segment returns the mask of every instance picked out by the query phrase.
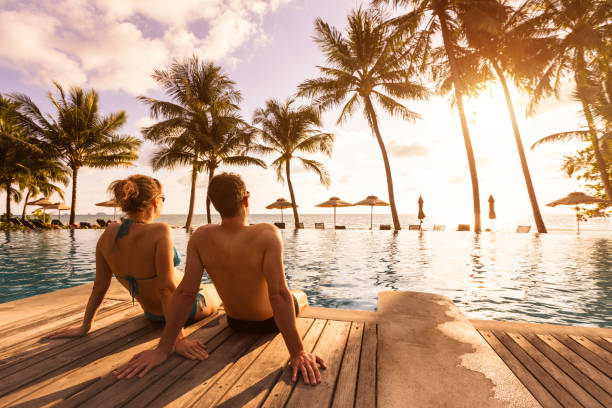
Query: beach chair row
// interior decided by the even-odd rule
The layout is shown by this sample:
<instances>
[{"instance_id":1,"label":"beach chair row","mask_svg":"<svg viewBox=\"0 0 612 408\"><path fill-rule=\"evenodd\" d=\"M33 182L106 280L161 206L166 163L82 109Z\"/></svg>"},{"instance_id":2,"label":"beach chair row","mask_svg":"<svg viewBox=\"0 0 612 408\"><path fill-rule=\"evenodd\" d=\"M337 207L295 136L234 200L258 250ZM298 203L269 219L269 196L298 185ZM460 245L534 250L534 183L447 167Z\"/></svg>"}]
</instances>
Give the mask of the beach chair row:
<instances>
[{"instance_id":1,"label":"beach chair row","mask_svg":"<svg viewBox=\"0 0 612 408\"><path fill-rule=\"evenodd\" d=\"M470 231L472 227L468 224L459 224L456 231ZM516 232L519 233L526 233L530 232L531 226L518 226ZM407 230L414 230L419 231L423 230L422 225L418 224L410 224ZM447 225L433 225L433 231L445 231ZM318 222L314 224L314 229L325 229L325 224L322 222ZM274 224L277 228L282 229L286 229L286 223L282 222L275 222ZM380 230L391 230L392 226L389 224L381 224L379 227ZM333 229L340 230L346 230L346 225L335 225ZM304 223L298 223L297 229L304 229ZM485 230L490 232L490 229Z\"/></svg>"}]
</instances>

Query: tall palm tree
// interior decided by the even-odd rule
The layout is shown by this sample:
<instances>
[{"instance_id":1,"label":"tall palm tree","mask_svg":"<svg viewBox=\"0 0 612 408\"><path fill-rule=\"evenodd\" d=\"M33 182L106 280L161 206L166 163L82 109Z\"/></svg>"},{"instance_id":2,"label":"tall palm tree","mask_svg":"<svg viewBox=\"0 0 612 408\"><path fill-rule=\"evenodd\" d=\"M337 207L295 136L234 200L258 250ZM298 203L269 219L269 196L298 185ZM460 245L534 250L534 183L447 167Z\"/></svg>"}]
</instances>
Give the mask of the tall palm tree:
<instances>
[{"instance_id":1,"label":"tall palm tree","mask_svg":"<svg viewBox=\"0 0 612 408\"><path fill-rule=\"evenodd\" d=\"M469 61L462 61L463 54L461 47L464 35L459 28L457 13L460 7L482 1L480 0L372 0L373 5L390 4L394 6L406 6L411 9L408 13L390 20L389 24L395 26L398 32L413 36L415 40L414 49L420 54L420 58L425 64L426 69L434 48L432 44L435 36L441 35L443 44L442 53L438 53L438 57L443 57L447 66L448 64L449 83L443 83L440 90L445 92L452 89L454 93L454 102L457 106L468 162L472 186L474 214L474 231L481 232L480 197L476 165L468 126L465 114L463 97L473 92L470 88L470 72L464 68L472 66Z\"/></svg>"},{"instance_id":2,"label":"tall palm tree","mask_svg":"<svg viewBox=\"0 0 612 408\"><path fill-rule=\"evenodd\" d=\"M420 117L394 98L424 98L428 96L428 90L420 84L413 81L414 67L410 64L409 43L401 37L392 35L390 26L385 23L383 14L375 9L364 10L360 8L353 11L348 17L348 25L345 34L319 18L315 22L315 40L325 55L329 66L318 68L322 76L318 78L305 81L299 87L298 95L314 98L318 108L325 110L343 103L348 97L348 102L344 105L337 123L342 123L361 106L379 146L384 164L393 223L396 230L401 229L395 201L391 169L385 145L378 124L378 116L373 103L374 99L388 114L397 115L410 121Z\"/></svg>"},{"instance_id":3,"label":"tall palm tree","mask_svg":"<svg viewBox=\"0 0 612 408\"><path fill-rule=\"evenodd\" d=\"M541 29L544 13L534 13L533 7L537 0L527 0L516 9L508 5L508 0L491 0L487 2L481 1L471 4L462 4L458 9L458 17L469 47L481 60L482 64L496 76L503 89L523 173L534 218L538 232L543 233L547 232L538 204L525 153L506 77L511 77L518 86L524 88L528 81L536 76L546 60L552 45L547 30Z\"/></svg>"},{"instance_id":4,"label":"tall palm tree","mask_svg":"<svg viewBox=\"0 0 612 408\"><path fill-rule=\"evenodd\" d=\"M136 152L142 141L130 136L117 134L126 121L126 115L124 111L101 115L98 109L99 96L95 90L86 91L77 87L72 88L67 95L59 83L55 83L57 95L49 93L49 97L56 110L56 117L42 113L32 100L26 94L14 94L10 97L20 104L21 126L46 145L56 158L70 169L72 174L72 189L70 219L70 225L75 222L78 173L82 167L107 168L131 165L138 157Z\"/></svg>"},{"instance_id":5,"label":"tall palm tree","mask_svg":"<svg viewBox=\"0 0 612 408\"><path fill-rule=\"evenodd\" d=\"M191 190L189 207L185 228L189 229L192 223L198 174L203 171L207 171L210 181L219 165L257 165L265 168L265 163L261 160L248 155L248 149L253 143L254 131L240 116L238 104L242 99L240 92L234 88L235 83L217 66L210 62L201 62L195 55L189 59L182 61L175 60L166 70L156 70L152 76L164 89L173 101L163 101L141 95L139 99L148 106L153 117L161 120L157 123L141 130L145 138L160 145L152 160L153 169L191 166ZM206 199L207 221L211 224L210 201L207 195Z\"/></svg>"},{"instance_id":6,"label":"tall palm tree","mask_svg":"<svg viewBox=\"0 0 612 408\"><path fill-rule=\"evenodd\" d=\"M319 112L310 106L293 107L294 99L288 99L284 104L277 100L271 99L266 101L265 108L258 108L254 114L254 124L261 126L261 135L263 142L270 150L280 154L270 165L275 168L278 180L282 182L284 170L291 199L296 229L299 224L299 219L294 191L291 179L291 159L297 159L305 169L318 174L321 183L327 187L331 183L328 171L321 162L295 155L299 152L314 153L320 152L330 157L332 152L334 138L333 134L320 132L318 128L322 126Z\"/></svg>"},{"instance_id":7,"label":"tall palm tree","mask_svg":"<svg viewBox=\"0 0 612 408\"><path fill-rule=\"evenodd\" d=\"M606 170L607 164L601 152L594 108L596 100L592 97L598 93L592 91L600 86L598 78L593 78L594 70L600 61L599 57L603 54L610 55L610 38L612 34L612 26L609 22L612 18L612 8L609 0L540 0L549 19L549 24L557 30L558 43L546 69L538 80L534 89L531 104L531 112L543 97L553 92L557 93L562 79L565 75L572 74L575 81L575 94L582 106L582 111L587 122L589 139L592 147L599 172L608 200L612 200L612 184Z\"/></svg>"}]
</instances>

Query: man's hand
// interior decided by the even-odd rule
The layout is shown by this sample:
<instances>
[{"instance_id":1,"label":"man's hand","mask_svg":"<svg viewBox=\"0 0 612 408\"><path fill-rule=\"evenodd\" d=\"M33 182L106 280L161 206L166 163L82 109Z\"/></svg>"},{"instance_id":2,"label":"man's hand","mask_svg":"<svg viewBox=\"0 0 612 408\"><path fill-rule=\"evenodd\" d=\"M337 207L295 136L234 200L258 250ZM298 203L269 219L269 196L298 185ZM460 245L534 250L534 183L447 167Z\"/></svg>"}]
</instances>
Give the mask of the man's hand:
<instances>
[{"instance_id":1,"label":"man's hand","mask_svg":"<svg viewBox=\"0 0 612 408\"><path fill-rule=\"evenodd\" d=\"M203 360L208 358L208 354L206 348L206 346L197 340L181 339L175 343L175 352L183 356L192 360Z\"/></svg>"},{"instance_id":2,"label":"man's hand","mask_svg":"<svg viewBox=\"0 0 612 408\"><path fill-rule=\"evenodd\" d=\"M292 381L296 382L298 378L298 371L300 372L305 384L310 384L314 386L321 382L321 376L318 365L323 369L327 368L323 359L313 353L309 353L302 351L301 353L291 358L290 363L293 369Z\"/></svg>"},{"instance_id":3,"label":"man's hand","mask_svg":"<svg viewBox=\"0 0 612 408\"><path fill-rule=\"evenodd\" d=\"M152 369L162 363L167 359L168 355L162 351L156 348L156 349L144 351L137 354L126 364L113 371L113 373L117 379L122 379L124 378L129 379L137 375L141 378Z\"/></svg>"},{"instance_id":4,"label":"man's hand","mask_svg":"<svg viewBox=\"0 0 612 408\"><path fill-rule=\"evenodd\" d=\"M89 327L81 325L79 326L74 326L66 328L61 329L54 332L41 338L44 339L53 339L60 338L77 337L81 337L86 335L89 331Z\"/></svg>"}]
</instances>

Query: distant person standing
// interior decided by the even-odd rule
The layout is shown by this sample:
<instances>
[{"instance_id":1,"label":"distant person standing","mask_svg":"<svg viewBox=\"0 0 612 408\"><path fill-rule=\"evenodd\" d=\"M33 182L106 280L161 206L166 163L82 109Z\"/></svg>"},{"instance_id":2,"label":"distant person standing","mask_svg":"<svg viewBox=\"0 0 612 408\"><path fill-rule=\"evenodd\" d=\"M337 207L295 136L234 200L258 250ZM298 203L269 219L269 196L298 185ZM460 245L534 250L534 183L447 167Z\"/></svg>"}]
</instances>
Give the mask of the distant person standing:
<instances>
[{"instance_id":1,"label":"distant person standing","mask_svg":"<svg viewBox=\"0 0 612 408\"><path fill-rule=\"evenodd\" d=\"M210 277L224 305L229 326L238 331L265 333L280 331L288 349L293 370L293 382L300 372L305 383L315 385L322 381L318 365L325 369L325 363L321 358L305 350L296 326L297 301L288 289L283 268L283 244L278 228L266 223L249 226L248 220L250 195L241 177L236 174L224 173L214 177L209 184L208 194L216 210L221 214L221 225L205 225L196 230L188 244L185 276L179 285L172 299L170 317L156 349L138 354L128 363L116 371L118 378L130 378L138 374L142 377L151 369L165 361L181 328L188 317L189 309L195 298L205 268Z\"/></svg>"}]
</instances>

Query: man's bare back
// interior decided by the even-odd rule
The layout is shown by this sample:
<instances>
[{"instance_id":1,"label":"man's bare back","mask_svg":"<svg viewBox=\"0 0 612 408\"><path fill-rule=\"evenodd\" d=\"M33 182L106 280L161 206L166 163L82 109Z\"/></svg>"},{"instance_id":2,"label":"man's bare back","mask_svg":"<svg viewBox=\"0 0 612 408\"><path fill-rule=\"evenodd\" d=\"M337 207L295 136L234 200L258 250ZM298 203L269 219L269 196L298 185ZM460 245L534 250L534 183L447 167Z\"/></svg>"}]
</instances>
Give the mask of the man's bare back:
<instances>
[{"instance_id":1,"label":"man's bare back","mask_svg":"<svg viewBox=\"0 0 612 408\"><path fill-rule=\"evenodd\" d=\"M234 225L230 226L218 225L206 225L195 231L190 241L190 249L195 250L197 254L190 254L190 259L198 259L212 280L225 308L227 315L235 319L258 321L269 319L273 317L273 313L268 294L268 287L263 269L265 251L274 251L280 239L278 230L270 224L257 224L252 226Z\"/></svg>"}]
</instances>

